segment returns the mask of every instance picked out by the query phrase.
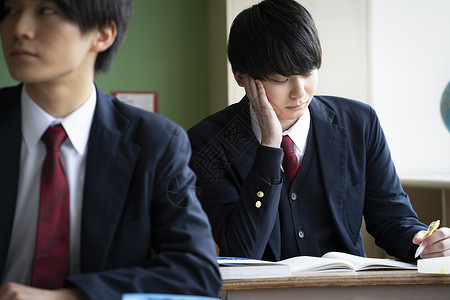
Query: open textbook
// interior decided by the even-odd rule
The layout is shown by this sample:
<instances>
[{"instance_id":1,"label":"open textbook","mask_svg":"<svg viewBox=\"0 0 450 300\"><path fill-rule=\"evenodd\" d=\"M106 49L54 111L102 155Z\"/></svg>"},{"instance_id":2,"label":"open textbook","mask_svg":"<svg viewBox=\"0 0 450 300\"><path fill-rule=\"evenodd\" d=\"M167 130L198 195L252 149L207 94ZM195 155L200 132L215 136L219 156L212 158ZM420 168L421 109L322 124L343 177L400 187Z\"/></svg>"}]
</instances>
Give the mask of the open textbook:
<instances>
[{"instance_id":1,"label":"open textbook","mask_svg":"<svg viewBox=\"0 0 450 300\"><path fill-rule=\"evenodd\" d=\"M417 265L389 259L373 258L362 257L340 252L328 252L321 257L303 256L299 256L275 262L271 262L259 260L238 258L227 258L219 257L218 261L221 274L223 279L267 278L293 276L300 273L311 272L332 272L355 271L382 269L417 269Z\"/></svg>"},{"instance_id":2,"label":"open textbook","mask_svg":"<svg viewBox=\"0 0 450 300\"><path fill-rule=\"evenodd\" d=\"M357 271L381 269L417 269L416 265L391 259L371 258L363 257L340 252L329 252L320 257L300 256L287 259L280 261L281 263L289 265L293 274L297 272L314 272L347 271Z\"/></svg>"}]
</instances>

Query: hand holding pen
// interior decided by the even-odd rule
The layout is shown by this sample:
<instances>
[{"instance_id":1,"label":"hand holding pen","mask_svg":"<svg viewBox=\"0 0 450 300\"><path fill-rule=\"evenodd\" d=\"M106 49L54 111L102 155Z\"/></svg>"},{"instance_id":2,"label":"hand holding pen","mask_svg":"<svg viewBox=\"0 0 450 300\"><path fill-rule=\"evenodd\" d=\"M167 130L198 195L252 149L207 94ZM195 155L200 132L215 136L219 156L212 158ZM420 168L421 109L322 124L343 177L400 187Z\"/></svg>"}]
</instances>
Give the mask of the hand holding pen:
<instances>
[{"instance_id":1,"label":"hand holding pen","mask_svg":"<svg viewBox=\"0 0 450 300\"><path fill-rule=\"evenodd\" d=\"M415 235L413 239L413 243L417 245L423 244L424 248L419 256L422 258L433 258L437 257L450 256L450 228L446 227L442 227L438 229L439 224L433 223L429 225L429 230L426 232L424 230L419 232ZM433 229L435 226L436 230ZM426 234L429 232L431 234Z\"/></svg>"},{"instance_id":2,"label":"hand holding pen","mask_svg":"<svg viewBox=\"0 0 450 300\"><path fill-rule=\"evenodd\" d=\"M427 231L424 237L422 238L425 238L429 236L435 232L439 226L440 224L440 220L436 220L438 221L433 221L429 226ZM422 242L417 249L415 253L415 258L417 258L421 254L425 247L425 246Z\"/></svg>"}]
</instances>

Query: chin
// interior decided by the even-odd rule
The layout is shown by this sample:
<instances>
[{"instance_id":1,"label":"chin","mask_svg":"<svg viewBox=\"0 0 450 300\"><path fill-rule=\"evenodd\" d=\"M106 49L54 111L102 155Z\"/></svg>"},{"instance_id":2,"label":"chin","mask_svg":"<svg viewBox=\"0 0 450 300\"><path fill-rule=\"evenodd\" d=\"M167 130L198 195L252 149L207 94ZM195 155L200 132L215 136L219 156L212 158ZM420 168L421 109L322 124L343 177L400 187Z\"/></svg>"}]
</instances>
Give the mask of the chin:
<instances>
[{"instance_id":1,"label":"chin","mask_svg":"<svg viewBox=\"0 0 450 300\"><path fill-rule=\"evenodd\" d=\"M303 116L305 114L305 110L301 110L299 111L298 111L293 115L291 119L296 120L297 120Z\"/></svg>"},{"instance_id":2,"label":"chin","mask_svg":"<svg viewBox=\"0 0 450 300\"><path fill-rule=\"evenodd\" d=\"M10 72L11 76L14 80L27 84L39 83L47 81L47 78L43 77L41 73L40 75L39 72Z\"/></svg>"},{"instance_id":3,"label":"chin","mask_svg":"<svg viewBox=\"0 0 450 300\"><path fill-rule=\"evenodd\" d=\"M27 83L32 82L37 79L36 73L39 73L37 72L27 72L16 68L12 70L10 68L10 74L13 79L20 82ZM29 74L32 73L34 74Z\"/></svg>"}]
</instances>

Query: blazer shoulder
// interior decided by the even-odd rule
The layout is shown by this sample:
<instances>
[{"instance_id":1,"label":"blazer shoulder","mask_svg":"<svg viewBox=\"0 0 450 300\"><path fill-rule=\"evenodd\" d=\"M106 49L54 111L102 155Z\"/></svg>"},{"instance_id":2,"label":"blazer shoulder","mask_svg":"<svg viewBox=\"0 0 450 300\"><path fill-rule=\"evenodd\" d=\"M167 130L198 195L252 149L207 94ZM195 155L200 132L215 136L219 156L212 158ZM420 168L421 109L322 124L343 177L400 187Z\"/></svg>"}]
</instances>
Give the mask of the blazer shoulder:
<instances>
[{"instance_id":1,"label":"blazer shoulder","mask_svg":"<svg viewBox=\"0 0 450 300\"><path fill-rule=\"evenodd\" d=\"M6 94L14 91L18 90L20 91L22 84L20 84L18 85L12 86L0 87L0 95Z\"/></svg>"},{"instance_id":2,"label":"blazer shoulder","mask_svg":"<svg viewBox=\"0 0 450 300\"><path fill-rule=\"evenodd\" d=\"M333 122L338 124L343 123L341 124L354 123L365 123L368 121L372 121L377 118L375 110L368 104L363 102L351 99L341 97L331 96L323 96L319 95L314 97L313 101L317 103L311 103L310 107L312 114L319 115L325 111L333 115Z\"/></svg>"},{"instance_id":3,"label":"blazer shoulder","mask_svg":"<svg viewBox=\"0 0 450 300\"><path fill-rule=\"evenodd\" d=\"M152 112L133 106L122 101L112 96L99 93L99 98L104 102L108 103L109 102L114 109L115 113L125 120L129 123L131 127L140 128L147 128L150 130L163 134L168 132L172 132L177 129L181 128L178 124L171 120L159 114Z\"/></svg>"},{"instance_id":4,"label":"blazer shoulder","mask_svg":"<svg viewBox=\"0 0 450 300\"><path fill-rule=\"evenodd\" d=\"M6 87L0 88L0 103L8 103L14 101L16 101L20 96L21 91L22 87L22 84L18 84L20 85Z\"/></svg>"},{"instance_id":5,"label":"blazer shoulder","mask_svg":"<svg viewBox=\"0 0 450 300\"><path fill-rule=\"evenodd\" d=\"M173 121L163 116L125 103L111 96L98 92L98 99L95 118L96 132L100 132L103 130L109 131L114 136L119 137L126 143L132 143L140 147L142 151L147 151L157 153L163 153L168 145L173 142L184 144L188 144L188 140L187 135L184 129Z\"/></svg>"},{"instance_id":6,"label":"blazer shoulder","mask_svg":"<svg viewBox=\"0 0 450 300\"><path fill-rule=\"evenodd\" d=\"M187 131L190 138L201 137L211 137L216 135L227 128L238 122L243 125L250 125L249 101L245 96L240 102L232 104L229 106L215 113L210 115L199 122Z\"/></svg>"},{"instance_id":7,"label":"blazer shoulder","mask_svg":"<svg viewBox=\"0 0 450 300\"><path fill-rule=\"evenodd\" d=\"M356 100L342 97L334 96L328 96L318 95L314 97L315 99L330 109L335 112L339 112L340 111L344 113L355 112L355 110L360 111L368 111L373 110L370 105L361 101Z\"/></svg>"}]
</instances>

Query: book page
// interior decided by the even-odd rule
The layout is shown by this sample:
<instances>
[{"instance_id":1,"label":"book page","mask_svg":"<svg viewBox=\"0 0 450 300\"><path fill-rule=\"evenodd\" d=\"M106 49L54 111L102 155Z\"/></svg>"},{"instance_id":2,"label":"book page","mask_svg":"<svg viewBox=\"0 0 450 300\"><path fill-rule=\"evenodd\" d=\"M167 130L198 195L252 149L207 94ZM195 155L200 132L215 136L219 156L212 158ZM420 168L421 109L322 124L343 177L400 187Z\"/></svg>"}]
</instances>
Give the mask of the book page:
<instances>
[{"instance_id":1,"label":"book page","mask_svg":"<svg viewBox=\"0 0 450 300\"><path fill-rule=\"evenodd\" d=\"M355 266L351 262L343 260L338 259L318 257L308 256L299 256L280 261L280 263L290 265L292 273L311 272L322 272L345 271L355 271Z\"/></svg>"},{"instance_id":2,"label":"book page","mask_svg":"<svg viewBox=\"0 0 450 300\"><path fill-rule=\"evenodd\" d=\"M355 266L355 270L359 271L360 270L383 269L417 269L417 266L414 264L397 261L392 259L372 258L362 257L346 253L338 252L328 252L321 257L326 258L330 258L344 260L350 262Z\"/></svg>"}]
</instances>

